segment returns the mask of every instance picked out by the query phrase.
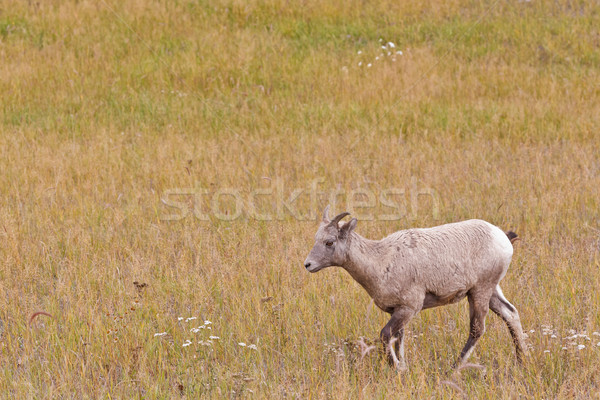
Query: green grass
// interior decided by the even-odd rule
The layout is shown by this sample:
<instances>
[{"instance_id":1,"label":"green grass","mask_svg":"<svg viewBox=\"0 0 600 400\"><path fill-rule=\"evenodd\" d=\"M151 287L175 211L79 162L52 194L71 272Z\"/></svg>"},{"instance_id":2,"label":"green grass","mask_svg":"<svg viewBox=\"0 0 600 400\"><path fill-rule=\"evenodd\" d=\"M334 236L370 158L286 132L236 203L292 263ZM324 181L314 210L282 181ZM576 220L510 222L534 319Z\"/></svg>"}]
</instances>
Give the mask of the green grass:
<instances>
[{"instance_id":1,"label":"green grass","mask_svg":"<svg viewBox=\"0 0 600 400\"><path fill-rule=\"evenodd\" d=\"M593 398L599 391L600 333L600 175L599 6L589 1L474 2L349 2L324 0L298 4L280 1L209 1L131 2L7 2L0 12L0 335L0 394L15 398L226 398L457 398L534 398ZM399 229L480 217L521 235L502 289L519 310L532 352L523 366L517 365L506 326L492 314L471 361L486 367L486 373L472 368L451 379L452 366L468 335L467 302L423 312L409 324L406 348L410 371L398 376L375 350L362 358L355 346L360 337L375 344L387 316L372 306L366 293L341 269L308 274L301 265L313 243L318 215L329 200L324 195L312 200L308 190L317 179L319 192L343 191L333 212L346 210L352 189L376 194L374 209L356 208L355 215L391 213L378 197L384 190L395 188L403 219L359 221L358 233L376 239ZM235 190L243 200L241 217L229 222L208 212L208 219L165 220L164 216L178 211L162 203L169 191L191 191L198 187L209 192L196 205L231 215L237 205L225 195L215 207L211 196L225 189ZM304 189L293 205L307 219L297 220L281 206L297 189ZM257 221L247 203L253 195L259 212L273 214L271 221ZM387 41L393 41L403 55L380 55ZM193 209L192 196L169 196ZM189 331L210 319L212 330ZM211 335L221 337L210 346L201 345Z\"/></svg>"}]
</instances>

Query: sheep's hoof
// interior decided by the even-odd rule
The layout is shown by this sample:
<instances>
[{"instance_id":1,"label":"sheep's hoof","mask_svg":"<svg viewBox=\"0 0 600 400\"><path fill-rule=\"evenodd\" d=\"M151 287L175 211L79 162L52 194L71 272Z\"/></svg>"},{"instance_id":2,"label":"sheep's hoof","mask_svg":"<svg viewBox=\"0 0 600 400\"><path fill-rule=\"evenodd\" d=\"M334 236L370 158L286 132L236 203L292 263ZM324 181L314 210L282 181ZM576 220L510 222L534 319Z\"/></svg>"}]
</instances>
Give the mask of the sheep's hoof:
<instances>
[{"instance_id":1,"label":"sheep's hoof","mask_svg":"<svg viewBox=\"0 0 600 400\"><path fill-rule=\"evenodd\" d=\"M405 363L397 361L395 362L390 364L390 366L394 368L397 372L401 372L402 373L408 371L408 367Z\"/></svg>"},{"instance_id":2,"label":"sheep's hoof","mask_svg":"<svg viewBox=\"0 0 600 400\"><path fill-rule=\"evenodd\" d=\"M408 372L408 367L405 365L398 365L397 367L396 365L396 369L399 373L403 373Z\"/></svg>"}]
</instances>

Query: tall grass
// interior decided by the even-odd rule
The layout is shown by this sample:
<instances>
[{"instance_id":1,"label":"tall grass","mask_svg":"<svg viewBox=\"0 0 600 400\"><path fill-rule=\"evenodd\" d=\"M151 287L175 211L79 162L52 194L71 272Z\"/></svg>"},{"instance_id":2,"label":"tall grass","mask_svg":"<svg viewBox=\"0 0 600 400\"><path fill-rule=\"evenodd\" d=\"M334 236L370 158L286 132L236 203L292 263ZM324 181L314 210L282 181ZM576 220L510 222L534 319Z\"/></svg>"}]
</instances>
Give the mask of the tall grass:
<instances>
[{"instance_id":1,"label":"tall grass","mask_svg":"<svg viewBox=\"0 0 600 400\"><path fill-rule=\"evenodd\" d=\"M6 1L0 12L0 358L0 394L14 398L171 398L175 397L322 398L594 398L600 389L600 293L600 158L600 57L599 44L600 8L592 1L429 2L263 1ZM244 202L242 215L231 222L215 216L166 220L173 211L162 202L169 191L207 189L201 207L211 207L210 196L224 189L236 190L245 201L260 188L273 194L260 197L259 210L276 214L279 189L286 202L296 189L307 189L318 179L318 192L342 191L337 211L342 211L352 190L379 192L399 187L403 219L360 221L357 231L375 239L401 228L433 225L470 218L482 218L522 236L502 289L520 312L532 351L524 366L517 365L508 333L499 318L488 316L487 330L472 359L487 370L468 369L445 385L469 329L466 303L426 311L409 324L406 348L410 371L400 375L389 369L376 350L361 355L359 340L374 345L386 318L344 271L332 269L311 276L301 267L317 227L317 214L328 201L322 194L315 203L305 190L293 205L307 219L295 219L287 209L268 222L253 217ZM389 209L377 201L373 209L356 208L357 215L389 213ZM236 206L224 195L217 207L226 215ZM192 196L173 196L178 201L193 207ZM434 196L418 196L423 188Z\"/></svg>"}]
</instances>

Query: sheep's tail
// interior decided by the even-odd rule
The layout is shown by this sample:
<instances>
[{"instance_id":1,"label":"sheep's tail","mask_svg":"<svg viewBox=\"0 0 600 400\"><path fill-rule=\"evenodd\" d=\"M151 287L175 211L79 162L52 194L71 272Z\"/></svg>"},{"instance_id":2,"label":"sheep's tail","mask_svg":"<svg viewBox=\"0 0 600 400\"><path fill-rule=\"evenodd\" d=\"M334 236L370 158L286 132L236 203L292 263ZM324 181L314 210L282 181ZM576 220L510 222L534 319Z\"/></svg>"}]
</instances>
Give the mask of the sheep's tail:
<instances>
[{"instance_id":1,"label":"sheep's tail","mask_svg":"<svg viewBox=\"0 0 600 400\"><path fill-rule=\"evenodd\" d=\"M515 241L520 240L520 239L516 233L512 231L508 231L506 232L505 232L507 236L511 243L512 244L514 244Z\"/></svg>"}]
</instances>

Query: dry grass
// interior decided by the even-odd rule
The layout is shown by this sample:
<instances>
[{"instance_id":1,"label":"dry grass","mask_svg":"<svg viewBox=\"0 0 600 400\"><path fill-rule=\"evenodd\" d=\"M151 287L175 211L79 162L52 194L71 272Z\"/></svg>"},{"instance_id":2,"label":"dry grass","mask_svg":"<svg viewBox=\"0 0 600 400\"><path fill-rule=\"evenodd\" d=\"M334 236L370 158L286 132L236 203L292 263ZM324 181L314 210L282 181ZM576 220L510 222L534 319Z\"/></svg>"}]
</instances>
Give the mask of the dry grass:
<instances>
[{"instance_id":1,"label":"dry grass","mask_svg":"<svg viewBox=\"0 0 600 400\"><path fill-rule=\"evenodd\" d=\"M312 1L302 5L279 1L64 1L26 2L7 0L0 9L0 194L0 394L13 398L171 398L175 397L338 398L483 398L587 398L598 396L600 353L600 267L600 136L600 8L592 1L472 2L380 2ZM516 231L522 237L502 289L520 311L532 353L523 367L517 365L508 333L499 318L489 315L487 332L471 360L486 370L465 370L450 382L451 368L467 336L467 304L426 311L410 323L406 348L410 371L399 376L388 368L378 351L369 350L387 317L370 305L367 295L343 271L332 269L311 276L301 267L317 227L316 219L299 221L286 212L271 222L248 217L246 203L241 218L167 221L163 217L171 212L160 200L171 189L207 188L211 195L224 188L236 189L245 200L256 189L282 190L286 200L295 188L306 188L320 178L319 191L404 189L405 218L393 221L361 221L357 231L375 239L400 228L432 225L476 217ZM321 196L315 204L305 191L294 205L304 215L320 210L328 200ZM435 216L431 196L419 196L416 211L409 200L415 185L433 190L439 211ZM277 195L261 196L260 210L276 213ZM388 40L404 53L375 60ZM357 214L390 212L378 201L374 210L356 209ZM223 198L222 211L234 207Z\"/></svg>"}]
</instances>

